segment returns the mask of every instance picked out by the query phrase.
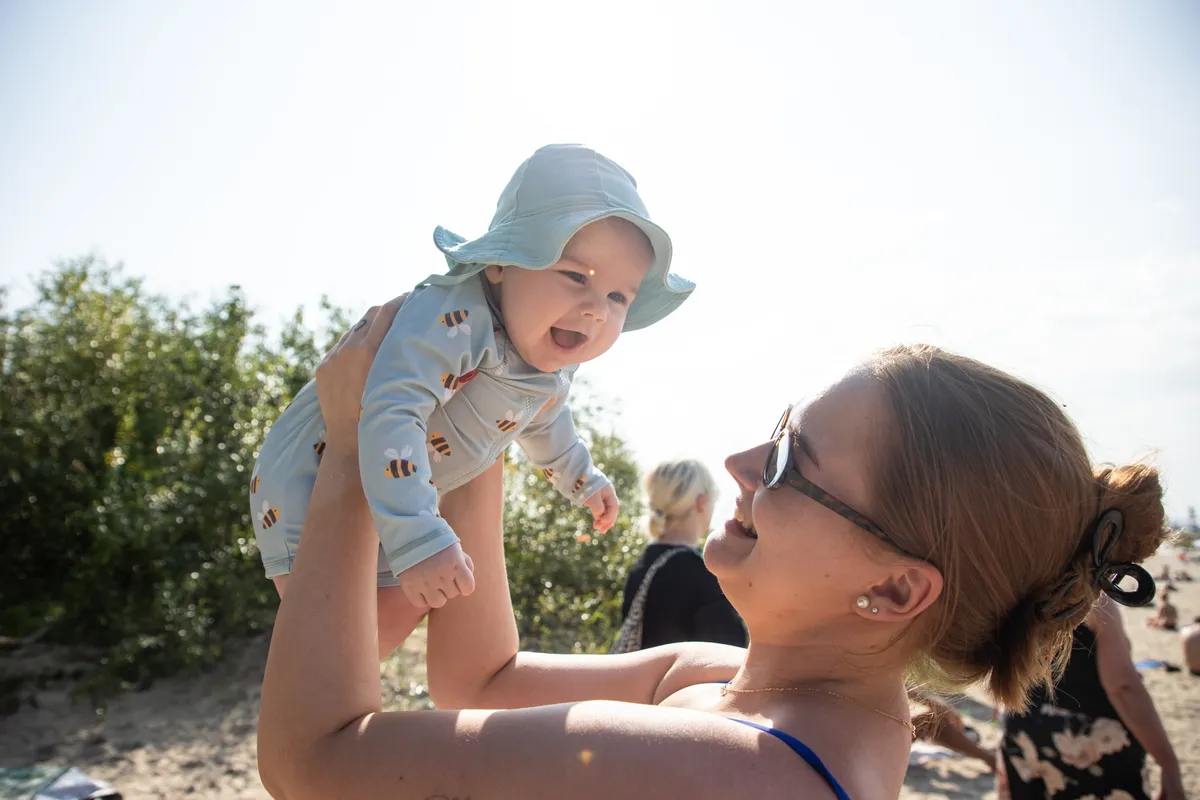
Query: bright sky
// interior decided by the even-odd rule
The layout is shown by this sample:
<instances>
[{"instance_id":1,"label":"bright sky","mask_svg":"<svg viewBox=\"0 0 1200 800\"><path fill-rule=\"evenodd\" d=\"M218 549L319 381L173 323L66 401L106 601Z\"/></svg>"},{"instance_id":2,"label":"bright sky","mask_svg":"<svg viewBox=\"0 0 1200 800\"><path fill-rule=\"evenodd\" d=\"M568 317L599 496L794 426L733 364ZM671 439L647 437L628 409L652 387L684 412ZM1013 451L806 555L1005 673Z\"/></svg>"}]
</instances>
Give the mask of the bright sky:
<instances>
[{"instance_id":1,"label":"bright sky","mask_svg":"<svg viewBox=\"0 0 1200 800\"><path fill-rule=\"evenodd\" d=\"M762 441L787 401L812 393L872 349L900 341L932 341L1013 371L1052 391L1080 425L1096 459L1124 462L1155 448L1169 486L1168 511L1179 519L1200 499L1200 8L1189 0L866 4L850 2L457 2L419 3L0 1L0 284L14 286L13 304L28 301L32 276L56 259L95 250L169 295L209 299L238 282L270 324L328 293L337 304L360 308L389 298L445 264L430 241L435 224L471 237L485 230L499 192L518 163L542 143L586 141L634 173L652 214L674 236L677 270L700 284L692 299L660 326L624 337L610 354L580 370L620 410L614 421L646 465L669 455L697 455L719 471L725 454ZM722 512L728 512L732 483L723 474Z\"/></svg>"}]
</instances>

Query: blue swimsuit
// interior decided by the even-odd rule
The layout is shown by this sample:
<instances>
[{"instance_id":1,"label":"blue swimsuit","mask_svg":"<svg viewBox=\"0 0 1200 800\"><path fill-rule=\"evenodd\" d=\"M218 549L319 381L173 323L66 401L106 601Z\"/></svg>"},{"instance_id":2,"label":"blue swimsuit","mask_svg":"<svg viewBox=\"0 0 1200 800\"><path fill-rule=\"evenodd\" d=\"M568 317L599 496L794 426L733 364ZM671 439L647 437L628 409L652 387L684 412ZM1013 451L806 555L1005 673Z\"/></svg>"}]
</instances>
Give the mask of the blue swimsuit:
<instances>
[{"instance_id":1,"label":"blue swimsuit","mask_svg":"<svg viewBox=\"0 0 1200 800\"><path fill-rule=\"evenodd\" d=\"M849 796L815 753L796 738L785 732L742 719L727 717L727 719L752 727L776 737L787 745L802 758L806 761L810 767L828 783L839 800L850 800Z\"/></svg>"}]
</instances>

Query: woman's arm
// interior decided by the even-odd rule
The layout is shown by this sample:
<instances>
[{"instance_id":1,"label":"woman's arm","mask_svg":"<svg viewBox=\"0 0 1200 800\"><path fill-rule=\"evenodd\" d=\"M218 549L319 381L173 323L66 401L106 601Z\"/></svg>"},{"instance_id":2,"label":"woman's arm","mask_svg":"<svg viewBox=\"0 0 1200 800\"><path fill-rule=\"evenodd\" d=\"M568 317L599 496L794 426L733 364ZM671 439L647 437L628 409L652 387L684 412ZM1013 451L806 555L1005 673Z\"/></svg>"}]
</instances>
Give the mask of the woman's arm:
<instances>
[{"instance_id":1,"label":"woman's arm","mask_svg":"<svg viewBox=\"0 0 1200 800\"><path fill-rule=\"evenodd\" d=\"M455 530L475 565L475 592L455 600L430 614L427 657L430 692L435 703L442 708L514 708L590 699L656 703L680 689L696 683L725 681L733 676L744 658L743 649L704 643L677 644L624 655L561 655L518 652L518 639L504 563L501 521L503 500L502 465L498 463L468 484L446 495L440 511Z\"/></svg>"},{"instance_id":2,"label":"woman's arm","mask_svg":"<svg viewBox=\"0 0 1200 800\"><path fill-rule=\"evenodd\" d=\"M1164 791L1172 781L1180 786L1180 768L1175 754L1152 701L1132 660L1130 644L1124 630L1122 620L1116 605L1103 597L1086 621L1096 634L1097 664L1100 681L1110 701L1116 709L1123 722L1163 770Z\"/></svg>"},{"instance_id":3,"label":"woman's arm","mask_svg":"<svg viewBox=\"0 0 1200 800\"><path fill-rule=\"evenodd\" d=\"M759 796L829 796L828 789L777 740L707 713L615 703L593 703L501 712L428 712L382 713L376 646L375 579L377 544L359 478L355 423L362 383L383 331L375 323L345 336L318 369L318 389L327 426L326 449L315 484L299 552L276 623L263 686L259 727L259 768L264 784L275 798L414 798L453 797L599 798L645 796L736 797L752 774ZM373 315L390 321L394 308Z\"/></svg>"},{"instance_id":4,"label":"woman's arm","mask_svg":"<svg viewBox=\"0 0 1200 800\"><path fill-rule=\"evenodd\" d=\"M928 710L913 716L912 721L916 731L917 738L928 741L982 761L987 764L990 771L996 772L996 752L983 747L966 735L962 719L954 708L928 693L917 690L910 690L909 695L910 699L925 705Z\"/></svg>"},{"instance_id":5,"label":"woman's arm","mask_svg":"<svg viewBox=\"0 0 1200 800\"><path fill-rule=\"evenodd\" d=\"M329 440L322 462L292 579L277 621L264 682L259 731L259 768L264 784L275 798L472 798L734 797L745 788L746 775L754 775L757 796L792 796L797 787L807 787L813 797L828 797L828 789L776 740L716 716L694 711L605 702L504 711L381 713L374 616L376 541L358 479L357 459ZM528 670L513 670L515 676L535 674Z\"/></svg>"}]
</instances>

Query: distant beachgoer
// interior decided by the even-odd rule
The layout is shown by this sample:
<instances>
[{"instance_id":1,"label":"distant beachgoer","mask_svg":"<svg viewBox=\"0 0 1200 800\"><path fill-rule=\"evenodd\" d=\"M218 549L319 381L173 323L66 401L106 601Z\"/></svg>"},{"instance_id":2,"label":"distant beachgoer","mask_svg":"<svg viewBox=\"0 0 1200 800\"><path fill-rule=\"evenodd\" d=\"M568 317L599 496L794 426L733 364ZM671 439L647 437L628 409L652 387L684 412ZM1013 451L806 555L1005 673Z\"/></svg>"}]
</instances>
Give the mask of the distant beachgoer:
<instances>
[{"instance_id":1,"label":"distant beachgoer","mask_svg":"<svg viewBox=\"0 0 1200 800\"><path fill-rule=\"evenodd\" d=\"M1002 718L1004 733L1001 748L1005 768L997 787L1001 798L1016 800L1074 800L1087 797L1110 798L1117 789L1133 800L1149 800L1144 784L1145 758L1148 751L1162 769L1163 799L1184 800L1180 765L1152 701L1131 658L1130 644L1116 605L1102 600L1073 634L1073 645L1065 672L1055 684L1053 694L1040 687L1032 695L1027 712L1005 714Z\"/></svg>"},{"instance_id":2,"label":"distant beachgoer","mask_svg":"<svg viewBox=\"0 0 1200 800\"><path fill-rule=\"evenodd\" d=\"M1186 667L1193 676L1200 676L1200 615L1193 619L1191 624L1183 628L1180 632L1181 643L1183 654L1183 659Z\"/></svg>"},{"instance_id":3,"label":"distant beachgoer","mask_svg":"<svg viewBox=\"0 0 1200 800\"><path fill-rule=\"evenodd\" d=\"M648 525L651 542L631 569L625 584L622 613L623 625L613 652L630 652L669 643L688 641L708 641L745 647L747 639L743 622L724 595L716 578L705 566L703 557L697 548L710 529L717 488L711 474L701 462L689 459L662 462L647 475L645 482L651 514Z\"/></svg>"},{"instance_id":4,"label":"distant beachgoer","mask_svg":"<svg viewBox=\"0 0 1200 800\"><path fill-rule=\"evenodd\" d=\"M1176 631L1178 623L1178 608L1169 601L1169 594L1174 589L1169 585L1164 587L1162 597L1155 615L1146 621L1147 627L1161 630Z\"/></svg>"}]
</instances>

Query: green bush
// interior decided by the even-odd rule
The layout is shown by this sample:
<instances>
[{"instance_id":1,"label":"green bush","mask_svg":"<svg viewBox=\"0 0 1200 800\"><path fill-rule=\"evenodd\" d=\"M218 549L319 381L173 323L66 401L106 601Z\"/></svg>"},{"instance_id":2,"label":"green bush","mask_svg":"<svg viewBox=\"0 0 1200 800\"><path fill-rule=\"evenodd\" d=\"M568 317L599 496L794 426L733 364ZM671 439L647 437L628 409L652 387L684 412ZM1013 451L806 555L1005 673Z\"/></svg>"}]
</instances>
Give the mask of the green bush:
<instances>
[{"instance_id":1,"label":"green bush","mask_svg":"<svg viewBox=\"0 0 1200 800\"><path fill-rule=\"evenodd\" d=\"M619 629L623 587L627 573L646 543L635 531L635 522L643 510L639 473L627 447L618 435L597 431L595 411L576 403L572 405L578 427L590 441L592 455L598 467L612 480L622 507L615 526L605 535L595 535L587 508L573 508L515 447L505 465L506 501L504 517L505 551L510 587L522 648L554 652L605 652Z\"/></svg>"},{"instance_id":2,"label":"green bush","mask_svg":"<svg viewBox=\"0 0 1200 800\"><path fill-rule=\"evenodd\" d=\"M138 280L123 277L121 269L89 256L65 263L41 278L33 306L11 314L0 308L0 629L18 638L39 631L50 641L102 647L112 675L135 682L216 660L228 638L269 625L275 604L273 587L263 578L251 531L246 490L252 458L275 416L309 377L321 352L299 313L284 330L278 347L270 347L236 286L224 298L199 311L144 292Z\"/></svg>"},{"instance_id":3,"label":"green bush","mask_svg":"<svg viewBox=\"0 0 1200 800\"><path fill-rule=\"evenodd\" d=\"M10 313L0 300L0 633L99 648L107 677L131 683L212 664L231 639L269 627L277 603L273 587L264 579L253 537L246 491L254 455L277 414L307 381L331 338L319 343L299 311L276 338L269 339L237 287L200 311L145 292L139 282L94 256L67 261L41 277L31 306ZM641 510L636 468L618 436L591 432L596 460L615 480L623 511L614 531L586 542L576 540L591 532L589 514L572 508L519 457L507 466L506 546L515 605L524 644L542 649L592 651L605 648L616 630L624 574L642 547L629 522ZM347 328L347 315L322 303L328 331ZM585 409L581 430L595 431Z\"/></svg>"}]
</instances>

